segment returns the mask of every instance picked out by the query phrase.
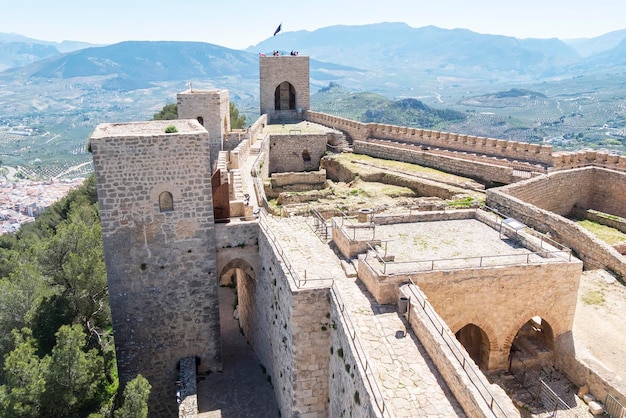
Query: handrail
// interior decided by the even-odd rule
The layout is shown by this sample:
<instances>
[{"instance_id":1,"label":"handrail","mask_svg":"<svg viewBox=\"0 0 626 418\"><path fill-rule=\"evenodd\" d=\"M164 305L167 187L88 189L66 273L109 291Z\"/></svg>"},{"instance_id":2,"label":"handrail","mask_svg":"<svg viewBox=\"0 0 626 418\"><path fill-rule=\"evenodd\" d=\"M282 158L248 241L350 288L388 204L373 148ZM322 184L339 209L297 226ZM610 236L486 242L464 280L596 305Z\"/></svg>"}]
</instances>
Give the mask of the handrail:
<instances>
[{"instance_id":1,"label":"handrail","mask_svg":"<svg viewBox=\"0 0 626 418\"><path fill-rule=\"evenodd\" d=\"M367 243L369 250L364 258L366 262L369 255L374 252L376 260L383 265L383 269L376 269L369 263L367 263L369 267L383 274L387 274L387 266L415 265L415 268L401 269L398 271L389 272L389 274L409 274L413 272L424 271L447 270L452 270L472 268L480 268L488 266L517 265L522 264L537 264L541 262L537 261L532 261L531 256L537 256L548 259L550 255L558 255L563 253L570 257L572 252L563 250L534 252L521 253L465 257L433 259L398 261L387 261L385 256L388 248L385 248L385 255L381 256L378 250L369 243ZM514 261L498 263L485 263L490 259L505 259L507 258L517 260L522 259L522 261ZM436 267L436 263L445 263L445 266ZM454 262L458 266L453 266Z\"/></svg>"},{"instance_id":2,"label":"handrail","mask_svg":"<svg viewBox=\"0 0 626 418\"><path fill-rule=\"evenodd\" d=\"M497 401L489 389L471 366L475 362L467 357L465 353L457 347L458 342L455 337L450 337L451 333L445 332L448 328L440 319L428 301L414 290L419 287L409 277L409 281L412 286L408 286L409 290L426 316L428 318L465 372L470 381L478 391L483 399L487 404L495 417L503 416L506 417L506 413Z\"/></svg>"}]
</instances>

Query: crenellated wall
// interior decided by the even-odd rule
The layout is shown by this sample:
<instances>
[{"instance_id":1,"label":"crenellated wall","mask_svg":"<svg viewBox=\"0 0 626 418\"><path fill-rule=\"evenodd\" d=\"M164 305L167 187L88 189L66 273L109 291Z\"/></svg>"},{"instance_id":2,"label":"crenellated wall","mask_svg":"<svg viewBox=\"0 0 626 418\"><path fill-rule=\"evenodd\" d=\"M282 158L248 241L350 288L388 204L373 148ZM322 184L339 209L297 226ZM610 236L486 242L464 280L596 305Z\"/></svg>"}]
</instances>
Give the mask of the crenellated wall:
<instances>
[{"instance_id":1,"label":"crenellated wall","mask_svg":"<svg viewBox=\"0 0 626 418\"><path fill-rule=\"evenodd\" d=\"M554 152L551 146L528 143L423 129L372 123L367 124L318 112L309 111L304 114L307 120L334 128L344 132L355 142L370 139L385 139L424 147L425 154L433 154L436 148L466 153L462 159L479 162L476 157L491 157L505 159L509 167L541 172L547 169L550 172L590 166L602 167L622 172L626 171L626 157L597 151L559 152ZM355 146L355 152L367 153L368 149L363 147L359 152ZM464 161L463 165L471 167L476 163ZM494 178L490 181L505 183L512 181L502 181ZM523 164L537 165L537 167L524 167ZM458 166L454 166L450 171L457 172ZM443 169L443 165L430 165L434 167ZM423 163L427 165L427 160L423 158ZM457 173L465 175L461 170ZM488 172L480 175L488 175Z\"/></svg>"}]
</instances>

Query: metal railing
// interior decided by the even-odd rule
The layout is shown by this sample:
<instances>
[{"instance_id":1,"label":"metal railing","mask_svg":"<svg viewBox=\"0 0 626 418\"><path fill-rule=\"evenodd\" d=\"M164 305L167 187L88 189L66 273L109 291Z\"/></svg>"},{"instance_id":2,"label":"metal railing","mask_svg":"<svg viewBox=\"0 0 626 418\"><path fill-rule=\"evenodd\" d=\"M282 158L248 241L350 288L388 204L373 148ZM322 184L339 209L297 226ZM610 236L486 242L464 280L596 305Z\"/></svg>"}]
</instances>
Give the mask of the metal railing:
<instances>
[{"instance_id":1,"label":"metal railing","mask_svg":"<svg viewBox=\"0 0 626 418\"><path fill-rule=\"evenodd\" d=\"M609 415L610 418L626 418L626 408L614 397L610 394L607 394L604 405L605 412Z\"/></svg>"},{"instance_id":2,"label":"metal railing","mask_svg":"<svg viewBox=\"0 0 626 418\"><path fill-rule=\"evenodd\" d=\"M372 241L376 239L376 228L375 224L371 223L365 224L358 224L352 221L353 217L343 214L340 218L341 222L337 222L337 219L333 219L333 227L340 229L349 240L353 242L357 240L357 231L361 232L364 231L371 231L371 236L367 232L367 237L363 238L359 237L359 241ZM352 230L352 235L347 231Z\"/></svg>"},{"instance_id":3,"label":"metal railing","mask_svg":"<svg viewBox=\"0 0 626 418\"><path fill-rule=\"evenodd\" d=\"M320 214L318 210L308 204L308 210L311 215L313 219L313 225L309 225L317 236L325 243L328 239L328 225L324 217Z\"/></svg>"},{"instance_id":4,"label":"metal railing","mask_svg":"<svg viewBox=\"0 0 626 418\"><path fill-rule=\"evenodd\" d=\"M570 411L571 407L553 391L543 379L540 379L538 387L538 392L536 398L544 407L549 412L551 417L555 417L559 416L564 417L571 417L578 416L571 412Z\"/></svg>"},{"instance_id":5,"label":"metal railing","mask_svg":"<svg viewBox=\"0 0 626 418\"><path fill-rule=\"evenodd\" d=\"M529 252L521 254L508 254L451 258L398 261L387 261L387 245L385 245L384 253L381 255L379 249L368 243L369 250L366 254L365 261L372 270L384 275L389 274L408 274L416 272L440 270L450 270L487 267L494 266L545 263L545 261L533 261L531 257L549 258L550 255L564 254L571 257L571 252L561 250L537 252ZM382 265L382 269L376 269L368 260L372 252L377 261Z\"/></svg>"},{"instance_id":6,"label":"metal railing","mask_svg":"<svg viewBox=\"0 0 626 418\"><path fill-rule=\"evenodd\" d=\"M409 278L410 285L409 288L412 296L409 300L409 316L411 307L416 305L411 303L414 297L417 303L431 323L435 328L462 368L468 378L472 384L477 390L495 417L508 417L502 406L497 401L483 380L476 371L474 361L468 357L466 351L459 348L459 344L455 337L449 332L447 326L440 319L430 304L420 293L415 290L419 287Z\"/></svg>"}]
</instances>

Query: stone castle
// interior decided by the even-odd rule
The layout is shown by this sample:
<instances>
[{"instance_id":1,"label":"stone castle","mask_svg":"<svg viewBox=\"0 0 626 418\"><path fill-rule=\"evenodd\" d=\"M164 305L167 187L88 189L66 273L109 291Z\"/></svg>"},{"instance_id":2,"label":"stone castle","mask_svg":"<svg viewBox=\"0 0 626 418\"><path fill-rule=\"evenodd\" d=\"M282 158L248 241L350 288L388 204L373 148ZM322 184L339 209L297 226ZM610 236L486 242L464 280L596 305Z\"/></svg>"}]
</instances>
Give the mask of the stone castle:
<instances>
[{"instance_id":1,"label":"stone castle","mask_svg":"<svg viewBox=\"0 0 626 418\"><path fill-rule=\"evenodd\" d=\"M196 377L223 369L217 292L220 284L236 283L240 327L271 380L281 417L385 416L521 416L501 386L491 384L485 374L513 369L523 355L526 365L550 365L564 371L575 385L587 385L600 400L609 395L625 404L626 386L620 378L579 361L570 344L579 280L582 269L605 269L625 278L626 261L619 249L604 244L565 217L576 211L610 214L602 218L607 222L626 217L626 158L597 152L557 153L547 146L396 126L362 123L312 111L309 102L309 59L304 56L260 57L260 118L244 131L230 128L228 91L186 91L177 96L179 120L99 125L90 138L96 177L119 374L122 386L141 372L151 382L150 417L194 416L198 415ZM325 155L346 150L378 158L413 163L468 177L488 186L485 207L457 209L400 207L392 211L354 210L344 213L318 210L312 205L295 205L288 217L267 202L272 196L324 187L327 178L340 182L342 174ZM453 188L429 185L426 195ZM165 133L170 124L177 132Z\"/></svg>"}]
</instances>

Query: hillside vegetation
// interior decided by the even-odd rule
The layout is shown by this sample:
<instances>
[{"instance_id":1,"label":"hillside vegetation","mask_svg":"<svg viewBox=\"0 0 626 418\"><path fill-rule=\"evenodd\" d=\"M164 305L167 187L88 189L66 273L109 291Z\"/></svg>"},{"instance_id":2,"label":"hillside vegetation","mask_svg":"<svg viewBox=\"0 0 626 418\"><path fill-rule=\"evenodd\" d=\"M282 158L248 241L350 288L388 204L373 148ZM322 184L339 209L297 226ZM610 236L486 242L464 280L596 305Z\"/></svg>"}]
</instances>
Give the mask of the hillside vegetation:
<instances>
[{"instance_id":1,"label":"hillside vegetation","mask_svg":"<svg viewBox=\"0 0 626 418\"><path fill-rule=\"evenodd\" d=\"M0 368L0 418L27 417L110 417L117 403L115 398L118 386L101 232L96 199L95 179L92 175L82 187L69 193L67 197L56 203L34 222L23 226L17 234L0 236ZM139 376L129 391L135 390L131 397L146 403L150 384Z\"/></svg>"}]
</instances>

